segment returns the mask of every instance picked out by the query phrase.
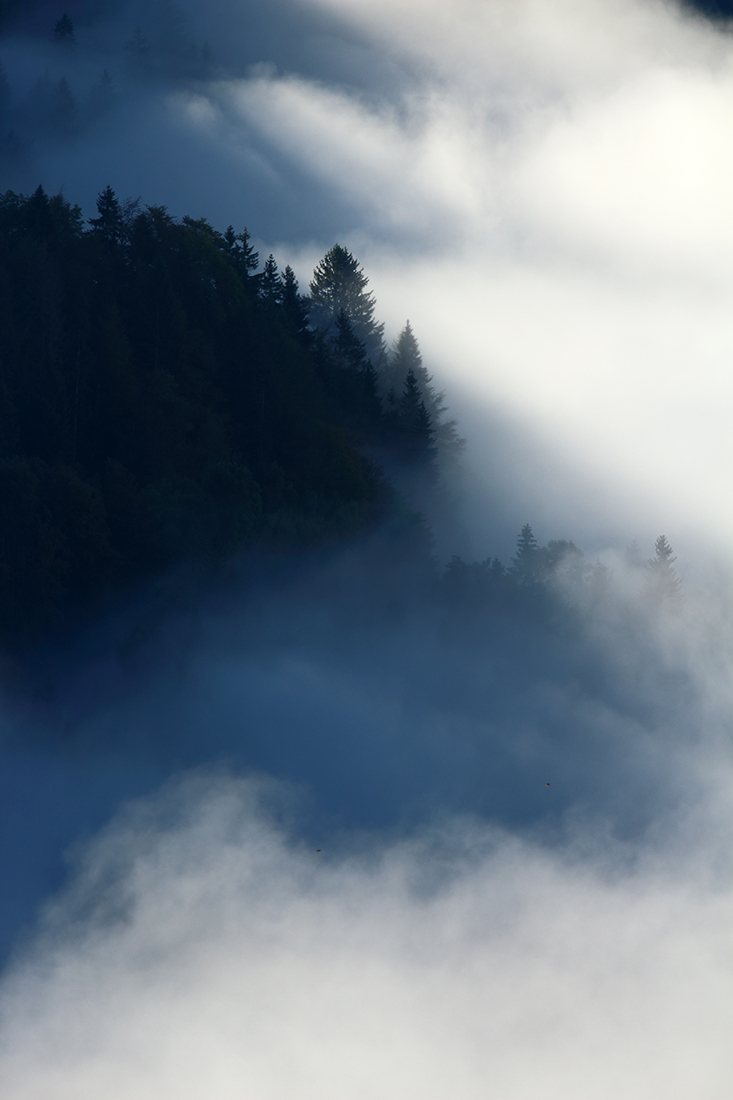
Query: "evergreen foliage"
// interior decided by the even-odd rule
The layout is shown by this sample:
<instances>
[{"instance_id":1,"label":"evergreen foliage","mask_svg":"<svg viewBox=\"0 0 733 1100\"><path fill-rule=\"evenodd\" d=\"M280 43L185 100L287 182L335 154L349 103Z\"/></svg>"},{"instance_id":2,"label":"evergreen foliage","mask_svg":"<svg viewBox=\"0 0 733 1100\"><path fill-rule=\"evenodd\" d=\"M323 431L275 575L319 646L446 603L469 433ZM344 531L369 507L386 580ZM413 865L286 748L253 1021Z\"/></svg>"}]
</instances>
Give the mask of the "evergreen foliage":
<instances>
[{"instance_id":1,"label":"evergreen foliage","mask_svg":"<svg viewBox=\"0 0 733 1100\"><path fill-rule=\"evenodd\" d=\"M529 524L524 524L518 537L516 554L512 559L512 571L519 584L525 586L536 584L540 580L541 568L541 556L538 543Z\"/></svg>"},{"instance_id":2,"label":"evergreen foliage","mask_svg":"<svg viewBox=\"0 0 733 1100\"><path fill-rule=\"evenodd\" d=\"M0 203L0 630L17 632L55 620L71 605L81 605L188 558L215 559L263 541L289 547L311 545L369 524L389 510L391 497L381 474L356 447L385 444L384 417L376 373L346 309L335 317L332 340L319 338L308 324L308 304L290 267L282 276L272 255L261 271L247 231L220 233L203 219L174 219L165 208L120 201L109 186L98 196L97 213L85 226L79 208L38 188L29 198L8 191ZM396 430L391 443L406 462L419 457ZM430 430L418 421L404 436Z\"/></svg>"},{"instance_id":3,"label":"evergreen foliage","mask_svg":"<svg viewBox=\"0 0 733 1100\"><path fill-rule=\"evenodd\" d=\"M348 317L356 335L363 342L366 354L374 364L378 364L384 355L384 325L374 319L375 301L373 292L367 290L369 279L353 255L339 244L334 244L315 269L310 286L311 303L310 318L313 327L327 337L334 338L338 316L344 312Z\"/></svg>"},{"instance_id":4,"label":"evergreen foliage","mask_svg":"<svg viewBox=\"0 0 733 1100\"><path fill-rule=\"evenodd\" d=\"M682 600L682 586L681 581L674 567L675 557L666 536L660 535L655 541L655 556L647 561L647 568L646 587L650 595L659 602L676 604Z\"/></svg>"},{"instance_id":5,"label":"evergreen foliage","mask_svg":"<svg viewBox=\"0 0 733 1100\"><path fill-rule=\"evenodd\" d=\"M387 398L388 405L394 405L394 399L389 396L399 393L406 383L408 375L412 374L418 386L431 429L435 453L444 456L457 457L465 447L465 440L458 435L456 421L443 419L447 409L444 391L436 391L432 378L424 365L418 342L408 320L393 346L390 355L383 360L381 367L382 389Z\"/></svg>"},{"instance_id":6,"label":"evergreen foliage","mask_svg":"<svg viewBox=\"0 0 733 1100\"><path fill-rule=\"evenodd\" d=\"M55 24L53 34L54 40L65 45L71 45L75 43L75 36L73 23L69 15L65 12Z\"/></svg>"}]
</instances>

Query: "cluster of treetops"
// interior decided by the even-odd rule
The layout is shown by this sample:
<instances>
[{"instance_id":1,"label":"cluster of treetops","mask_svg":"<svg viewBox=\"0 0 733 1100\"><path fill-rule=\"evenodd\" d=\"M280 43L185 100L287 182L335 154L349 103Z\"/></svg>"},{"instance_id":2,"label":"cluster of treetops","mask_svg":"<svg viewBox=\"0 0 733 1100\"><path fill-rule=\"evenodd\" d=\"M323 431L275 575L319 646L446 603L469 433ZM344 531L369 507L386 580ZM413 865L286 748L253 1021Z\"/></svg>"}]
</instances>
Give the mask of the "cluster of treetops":
<instances>
[{"instance_id":1,"label":"cluster of treetops","mask_svg":"<svg viewBox=\"0 0 733 1100\"><path fill-rule=\"evenodd\" d=\"M351 252L336 243L316 267L306 296L289 265L281 273L272 255L261 265L246 230L219 232L204 219L174 218L163 208L120 201L108 186L97 200L97 216L85 222L79 208L39 188L28 197L8 192L0 197L0 637L34 636L67 615L187 561L219 563L249 548L300 550L372 528L380 522L427 562L430 539L419 516L392 489L394 480L434 486L442 463L451 462L463 447L441 393L435 390L409 322L388 349L365 273ZM562 572L574 569L588 582L598 578L571 542L555 542L539 548L529 527L523 528L513 564L450 562L443 587L452 598L515 599L519 590L532 599Z\"/></svg>"},{"instance_id":2,"label":"cluster of treetops","mask_svg":"<svg viewBox=\"0 0 733 1100\"><path fill-rule=\"evenodd\" d=\"M526 523L519 534L515 553L508 568L497 558L466 562L456 555L450 560L440 581L441 592L456 609L493 607L528 612L536 619L538 615L556 622L558 614L565 616L569 608L568 601L581 595L586 603L603 599L607 591L608 569L598 562L591 563L574 543L565 539L551 540L545 545L539 544L530 525ZM656 538L654 556L645 560L636 541L626 548L625 559L627 569L642 577L641 594L645 608L651 603L672 609L681 607L684 601L682 582L674 566L676 559L666 535Z\"/></svg>"},{"instance_id":3,"label":"cluster of treetops","mask_svg":"<svg viewBox=\"0 0 733 1100\"><path fill-rule=\"evenodd\" d=\"M51 621L65 609L154 575L185 559L222 559L256 543L294 550L365 528L399 509L383 468L408 471L430 483L440 463L463 445L425 368L409 322L388 350L366 275L349 251L335 244L315 269L308 296L301 293L291 267L280 272L272 255L261 265L246 230L219 232L203 219L175 219L163 208L120 202L109 186L97 199L98 216L85 223L79 208L40 189L28 197L8 192L0 197L0 629L8 632ZM414 515L403 505L404 524L414 526Z\"/></svg>"}]
</instances>

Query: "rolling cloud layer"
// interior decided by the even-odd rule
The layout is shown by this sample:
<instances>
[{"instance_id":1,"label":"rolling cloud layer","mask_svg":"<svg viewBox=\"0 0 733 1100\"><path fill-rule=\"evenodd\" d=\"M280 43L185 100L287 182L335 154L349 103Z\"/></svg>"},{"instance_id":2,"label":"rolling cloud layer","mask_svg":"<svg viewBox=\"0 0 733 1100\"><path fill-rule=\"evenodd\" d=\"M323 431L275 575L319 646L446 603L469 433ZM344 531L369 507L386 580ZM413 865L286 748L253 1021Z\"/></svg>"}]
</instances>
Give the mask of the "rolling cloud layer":
<instances>
[{"instance_id":1,"label":"rolling cloud layer","mask_svg":"<svg viewBox=\"0 0 733 1100\"><path fill-rule=\"evenodd\" d=\"M0 1081L9 1100L225 1097L476 1097L727 1098L731 1077L731 800L730 463L732 41L727 29L662 0L510 0L408 3L404 0L277 0L267 6L220 1L207 5L106 7L77 18L74 49L41 39L39 17L0 44L12 98L4 109L27 143L4 147L0 186L60 188L89 212L103 186L225 225L244 222L303 278L335 238L363 260L392 334L409 318L470 444L460 525L440 533L440 551L509 556L515 531L530 518L541 540L567 535L610 566L609 594L562 637L507 621L448 620L401 599L398 577L380 609L369 604L372 551L362 546L257 588L237 584L156 618L133 646L120 622L97 624L67 654L40 654L37 697L3 700L3 864L10 895L0 935L15 948L0 985ZM617 551L636 536L648 547L663 529L679 552L688 601L675 613L643 608L639 577ZM57 113L62 76L73 94L75 115ZM147 52L129 46L139 25Z\"/></svg>"}]
</instances>

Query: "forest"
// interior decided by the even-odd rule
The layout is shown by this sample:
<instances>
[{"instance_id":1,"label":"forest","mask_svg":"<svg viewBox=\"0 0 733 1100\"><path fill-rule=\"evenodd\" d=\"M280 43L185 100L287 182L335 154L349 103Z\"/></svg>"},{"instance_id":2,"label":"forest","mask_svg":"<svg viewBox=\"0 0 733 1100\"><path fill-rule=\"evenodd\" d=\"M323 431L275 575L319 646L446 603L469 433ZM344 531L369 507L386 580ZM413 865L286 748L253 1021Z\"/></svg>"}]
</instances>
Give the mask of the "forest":
<instances>
[{"instance_id":1,"label":"forest","mask_svg":"<svg viewBox=\"0 0 733 1100\"><path fill-rule=\"evenodd\" d=\"M460 446L453 424L439 423L443 400L432 388L409 324L388 354L364 273L349 252L335 245L316 270L310 296L303 295L289 266L281 274L272 255L261 267L246 230L220 233L204 220L174 219L165 209L121 204L109 187L99 198L98 215L85 226L79 209L39 188L30 198L8 193L0 198L0 496L3 518L0 540L0 621L6 633L52 622L73 605L80 606L187 559L220 560L256 544L290 550L305 547L364 528L400 510L375 455L414 471L428 482L436 476L437 455ZM403 505L403 522L414 527L420 520Z\"/></svg>"},{"instance_id":2,"label":"forest","mask_svg":"<svg viewBox=\"0 0 733 1100\"><path fill-rule=\"evenodd\" d=\"M430 496L446 465L456 464L464 444L425 366L410 322L388 348L367 276L353 254L336 243L318 264L306 295L289 265L281 272L272 254L261 264L246 229L220 232L204 219L174 218L165 208L120 201L109 186L98 196L97 215L85 222L78 207L39 188L30 197L7 191L0 199L0 628L6 641L36 638L184 563L212 572L242 552L297 553L378 528L389 532L389 555L409 559L411 572L424 578L432 595L457 607L491 607L557 614L557 585L602 594L605 569L589 563L573 542L560 539L540 547L529 524L519 533L516 554L508 568L495 558L469 564L454 556L444 573L432 558L429 528L415 502ZM647 579L664 598L680 598L670 545L660 537Z\"/></svg>"}]
</instances>

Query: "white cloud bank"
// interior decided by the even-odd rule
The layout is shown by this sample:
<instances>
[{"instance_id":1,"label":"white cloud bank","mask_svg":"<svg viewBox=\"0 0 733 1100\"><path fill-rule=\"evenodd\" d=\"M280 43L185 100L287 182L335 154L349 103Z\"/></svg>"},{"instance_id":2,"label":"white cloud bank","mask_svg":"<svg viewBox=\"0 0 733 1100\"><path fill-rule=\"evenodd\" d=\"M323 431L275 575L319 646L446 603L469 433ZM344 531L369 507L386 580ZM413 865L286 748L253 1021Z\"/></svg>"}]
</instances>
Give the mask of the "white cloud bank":
<instances>
[{"instance_id":1,"label":"white cloud bank","mask_svg":"<svg viewBox=\"0 0 733 1100\"><path fill-rule=\"evenodd\" d=\"M657 0L544 0L506 0L376 4L359 0L315 0L303 7L326 11L404 75L401 85L356 90L267 71L208 90L226 122L221 139L232 147L244 131L339 206L334 231L363 258L393 331L409 316L428 355L465 419L477 469L491 464L490 476L519 497L518 512L592 542L599 530L618 539L630 528L646 537L663 528L689 541L707 539L726 552L733 546L733 522L727 503L733 449L728 424L732 398L733 209L733 38L725 31ZM477 401L540 447L540 459L525 442L510 472L480 442L485 423L475 412ZM304 275L324 241L303 256Z\"/></svg>"},{"instance_id":2,"label":"white cloud bank","mask_svg":"<svg viewBox=\"0 0 733 1100\"><path fill-rule=\"evenodd\" d=\"M729 1100L732 1076L733 974L728 672L724 629L697 649L700 725L707 716L721 747L705 747L707 732L691 722L688 753L678 754L677 781L706 779L707 808L694 808L677 833L626 851L599 841L548 849L459 820L437 836L355 857L314 851L286 838L258 807L259 785L224 779L194 782L132 812L91 845L42 936L3 981L0 1077L3 1100L178 1100L441 1099L554 1100ZM733 50L729 35L649 0L425 1L325 0L302 7L324 11L405 76L383 88L364 84L363 52L359 90L268 70L175 94L167 104L183 154L144 168L131 157L126 180L175 175L176 195L193 194L201 214L208 194L232 195L236 178L304 179L303 218L315 226L306 264L337 235L363 259L394 330L409 316L426 353L463 405L476 467L481 469L488 412L518 432L515 450L494 451L487 477L516 493L518 516L579 540L659 532L733 549L729 502L733 254ZM122 154L108 134L105 173ZM144 134L151 149L156 143L154 120Z\"/></svg>"},{"instance_id":3,"label":"white cloud bank","mask_svg":"<svg viewBox=\"0 0 733 1100\"><path fill-rule=\"evenodd\" d=\"M73 894L57 906L47 944L4 983L0 1074L4 1100L193 1100L204 1095L215 1100L381 1100L385 1097L580 1100L728 1098L733 1067L729 1039L733 1025L732 886L729 855L720 862L688 846L646 855L630 871L612 848L555 853L461 821L418 842L354 858L289 842L257 804L273 797L254 782L193 780L154 803L136 807L85 853Z\"/></svg>"}]
</instances>

